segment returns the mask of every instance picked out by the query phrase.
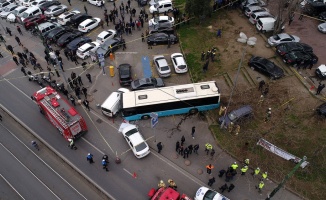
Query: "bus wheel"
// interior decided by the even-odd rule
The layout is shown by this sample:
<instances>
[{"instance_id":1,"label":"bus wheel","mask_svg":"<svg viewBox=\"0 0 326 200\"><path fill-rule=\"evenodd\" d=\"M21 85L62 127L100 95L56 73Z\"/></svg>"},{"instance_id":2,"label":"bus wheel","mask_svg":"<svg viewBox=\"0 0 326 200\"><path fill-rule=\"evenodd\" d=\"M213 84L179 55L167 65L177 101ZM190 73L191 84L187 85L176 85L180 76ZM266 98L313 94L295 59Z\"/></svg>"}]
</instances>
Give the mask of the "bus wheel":
<instances>
[{"instance_id":1,"label":"bus wheel","mask_svg":"<svg viewBox=\"0 0 326 200\"><path fill-rule=\"evenodd\" d=\"M195 114L198 113L198 109L192 109L188 112L191 114Z\"/></svg>"},{"instance_id":2,"label":"bus wheel","mask_svg":"<svg viewBox=\"0 0 326 200\"><path fill-rule=\"evenodd\" d=\"M148 115L145 115L141 117L142 120L146 120L150 118L149 117Z\"/></svg>"}]
</instances>

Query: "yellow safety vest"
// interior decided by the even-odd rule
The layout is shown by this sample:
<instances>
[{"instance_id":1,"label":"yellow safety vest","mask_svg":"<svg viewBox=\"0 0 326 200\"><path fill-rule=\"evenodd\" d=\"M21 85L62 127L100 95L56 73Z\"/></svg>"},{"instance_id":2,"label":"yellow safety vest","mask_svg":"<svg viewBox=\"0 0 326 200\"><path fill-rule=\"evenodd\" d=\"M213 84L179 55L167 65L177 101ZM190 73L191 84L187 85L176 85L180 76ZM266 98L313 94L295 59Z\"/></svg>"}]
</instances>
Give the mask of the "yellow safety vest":
<instances>
[{"instance_id":1,"label":"yellow safety vest","mask_svg":"<svg viewBox=\"0 0 326 200\"><path fill-rule=\"evenodd\" d=\"M260 169L255 169L255 175L258 175L260 173Z\"/></svg>"},{"instance_id":2,"label":"yellow safety vest","mask_svg":"<svg viewBox=\"0 0 326 200\"><path fill-rule=\"evenodd\" d=\"M243 167L242 169L241 167L241 172L245 172L244 173L248 170L248 167Z\"/></svg>"},{"instance_id":3,"label":"yellow safety vest","mask_svg":"<svg viewBox=\"0 0 326 200\"><path fill-rule=\"evenodd\" d=\"M260 184L259 182L259 187L261 190L264 186L264 183L262 182Z\"/></svg>"},{"instance_id":4,"label":"yellow safety vest","mask_svg":"<svg viewBox=\"0 0 326 200\"><path fill-rule=\"evenodd\" d=\"M265 180L267 178L267 174L265 173L263 173L262 176Z\"/></svg>"},{"instance_id":5,"label":"yellow safety vest","mask_svg":"<svg viewBox=\"0 0 326 200\"><path fill-rule=\"evenodd\" d=\"M236 164L232 164L231 166L235 171L238 167L238 165Z\"/></svg>"}]
</instances>

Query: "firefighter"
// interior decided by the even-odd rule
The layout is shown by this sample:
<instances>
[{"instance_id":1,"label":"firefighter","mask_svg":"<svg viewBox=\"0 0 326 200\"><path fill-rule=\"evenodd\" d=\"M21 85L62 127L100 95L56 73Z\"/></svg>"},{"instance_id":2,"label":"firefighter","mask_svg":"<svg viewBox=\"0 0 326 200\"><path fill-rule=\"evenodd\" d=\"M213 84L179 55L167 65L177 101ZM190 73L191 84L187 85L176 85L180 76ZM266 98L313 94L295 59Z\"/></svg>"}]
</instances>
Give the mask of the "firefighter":
<instances>
[{"instance_id":1,"label":"firefighter","mask_svg":"<svg viewBox=\"0 0 326 200\"><path fill-rule=\"evenodd\" d=\"M236 170L238 167L237 163L235 161L232 165L231 163L231 168L234 170Z\"/></svg>"},{"instance_id":2,"label":"firefighter","mask_svg":"<svg viewBox=\"0 0 326 200\"><path fill-rule=\"evenodd\" d=\"M258 167L257 167L252 174L254 177L255 178L260 172L260 168Z\"/></svg>"},{"instance_id":3,"label":"firefighter","mask_svg":"<svg viewBox=\"0 0 326 200\"><path fill-rule=\"evenodd\" d=\"M75 149L76 151L77 148L74 143L74 139L72 138L70 138L68 139L69 143L68 147L72 148L70 149Z\"/></svg>"},{"instance_id":4,"label":"firefighter","mask_svg":"<svg viewBox=\"0 0 326 200\"><path fill-rule=\"evenodd\" d=\"M249 166L249 159L248 158L244 160L244 164L248 166Z\"/></svg>"},{"instance_id":5,"label":"firefighter","mask_svg":"<svg viewBox=\"0 0 326 200\"><path fill-rule=\"evenodd\" d=\"M158 185L159 188L165 188L166 186L163 180L160 180L159 184Z\"/></svg>"},{"instance_id":6,"label":"firefighter","mask_svg":"<svg viewBox=\"0 0 326 200\"><path fill-rule=\"evenodd\" d=\"M258 188L256 185L256 189L258 189L258 192L261 193L261 191L264 186L264 182L262 181L261 181L258 186Z\"/></svg>"},{"instance_id":7,"label":"firefighter","mask_svg":"<svg viewBox=\"0 0 326 200\"><path fill-rule=\"evenodd\" d=\"M267 179L267 172L264 172L262 175L262 180L261 178L262 181L266 179Z\"/></svg>"},{"instance_id":8,"label":"firefighter","mask_svg":"<svg viewBox=\"0 0 326 200\"><path fill-rule=\"evenodd\" d=\"M225 110L226 112L226 107L224 106L223 108L221 105L219 112L220 117L221 116L224 115Z\"/></svg>"},{"instance_id":9,"label":"firefighter","mask_svg":"<svg viewBox=\"0 0 326 200\"><path fill-rule=\"evenodd\" d=\"M246 171L247 173L248 168L249 167L245 165L245 166L241 168L241 175L245 175Z\"/></svg>"},{"instance_id":10,"label":"firefighter","mask_svg":"<svg viewBox=\"0 0 326 200\"><path fill-rule=\"evenodd\" d=\"M228 132L231 133L233 129L234 125L232 121L228 126Z\"/></svg>"},{"instance_id":11,"label":"firefighter","mask_svg":"<svg viewBox=\"0 0 326 200\"><path fill-rule=\"evenodd\" d=\"M172 179L168 179L169 187L175 190L177 189L177 185L176 184Z\"/></svg>"}]
</instances>

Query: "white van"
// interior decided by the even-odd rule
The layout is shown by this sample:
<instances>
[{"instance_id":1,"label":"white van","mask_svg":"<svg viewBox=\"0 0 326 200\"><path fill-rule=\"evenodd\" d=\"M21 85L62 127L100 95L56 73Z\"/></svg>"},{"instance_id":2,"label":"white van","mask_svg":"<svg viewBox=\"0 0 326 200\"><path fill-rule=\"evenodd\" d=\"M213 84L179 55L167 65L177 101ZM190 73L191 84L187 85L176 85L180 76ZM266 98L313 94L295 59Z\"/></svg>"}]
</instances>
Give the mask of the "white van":
<instances>
[{"instance_id":1,"label":"white van","mask_svg":"<svg viewBox=\"0 0 326 200\"><path fill-rule=\"evenodd\" d=\"M173 6L171 1L169 0L163 0L161 1L160 1L154 5L149 8L150 13L158 13L171 12L173 10Z\"/></svg>"},{"instance_id":2,"label":"white van","mask_svg":"<svg viewBox=\"0 0 326 200\"><path fill-rule=\"evenodd\" d=\"M26 19L28 17L40 14L42 14L42 12L40 8L36 6L32 6L34 7L30 7L20 15L20 21L23 22L25 18Z\"/></svg>"},{"instance_id":3,"label":"white van","mask_svg":"<svg viewBox=\"0 0 326 200\"><path fill-rule=\"evenodd\" d=\"M249 21L253 24L255 25L257 23L258 19L263 18L269 17L273 17L269 12L265 11L261 12L252 13L250 16Z\"/></svg>"},{"instance_id":4,"label":"white van","mask_svg":"<svg viewBox=\"0 0 326 200\"><path fill-rule=\"evenodd\" d=\"M129 90L125 88L121 88L116 92L112 92L108 98L102 103L101 108L103 114L109 117L114 117L119 110L120 110L121 104L120 100L121 100L122 93L129 92Z\"/></svg>"},{"instance_id":5,"label":"white van","mask_svg":"<svg viewBox=\"0 0 326 200\"><path fill-rule=\"evenodd\" d=\"M275 21L276 21L275 19L271 17L266 17L268 18L261 18L257 21L256 26L257 30L263 32L263 33L273 31L274 29Z\"/></svg>"}]
</instances>

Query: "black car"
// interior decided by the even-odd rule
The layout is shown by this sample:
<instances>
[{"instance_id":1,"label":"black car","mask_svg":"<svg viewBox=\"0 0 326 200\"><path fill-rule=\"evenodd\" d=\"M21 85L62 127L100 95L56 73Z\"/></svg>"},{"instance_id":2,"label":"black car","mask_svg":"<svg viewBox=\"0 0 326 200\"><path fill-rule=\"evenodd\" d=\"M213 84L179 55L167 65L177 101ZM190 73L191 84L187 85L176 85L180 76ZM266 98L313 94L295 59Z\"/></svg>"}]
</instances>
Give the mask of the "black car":
<instances>
[{"instance_id":1,"label":"black car","mask_svg":"<svg viewBox=\"0 0 326 200\"><path fill-rule=\"evenodd\" d=\"M132 65L128 64L124 63L126 64L120 64L118 68L119 74L119 79L120 85L130 85L131 81L132 81L131 66Z\"/></svg>"},{"instance_id":2,"label":"black car","mask_svg":"<svg viewBox=\"0 0 326 200\"><path fill-rule=\"evenodd\" d=\"M322 20L326 20L326 11L321 13L320 13L318 17L318 18Z\"/></svg>"},{"instance_id":3,"label":"black car","mask_svg":"<svg viewBox=\"0 0 326 200\"><path fill-rule=\"evenodd\" d=\"M164 87L165 85L162 79L160 78L143 78L141 79L135 80L131 82L131 89L133 90L137 90L150 88L159 87Z\"/></svg>"},{"instance_id":4,"label":"black car","mask_svg":"<svg viewBox=\"0 0 326 200\"><path fill-rule=\"evenodd\" d=\"M286 63L292 65L301 65L305 63L310 63L315 64L318 62L318 58L315 54L311 52L297 51L293 51L289 53L284 55L283 59L284 63Z\"/></svg>"},{"instance_id":5,"label":"black car","mask_svg":"<svg viewBox=\"0 0 326 200\"><path fill-rule=\"evenodd\" d=\"M71 17L70 22L71 25L75 27L78 27L80 23L87 19L91 19L93 17L84 13L80 13L78 14L77 14Z\"/></svg>"},{"instance_id":6,"label":"black car","mask_svg":"<svg viewBox=\"0 0 326 200\"><path fill-rule=\"evenodd\" d=\"M43 14L44 12L44 11L48 9L50 7L54 5L58 5L62 4L58 1L48 1L38 6L41 10L42 12Z\"/></svg>"},{"instance_id":7,"label":"black car","mask_svg":"<svg viewBox=\"0 0 326 200\"><path fill-rule=\"evenodd\" d=\"M229 126L230 123L237 124L238 124L245 119L248 118L252 117L253 113L253 110L251 106L247 105L246 105L230 112L223 116L218 119L219 124L225 123L223 124L225 128Z\"/></svg>"},{"instance_id":8,"label":"black car","mask_svg":"<svg viewBox=\"0 0 326 200\"><path fill-rule=\"evenodd\" d=\"M297 42L289 42L287 43L283 43L276 46L276 52L282 57L286 54L292 51L298 51L313 52L313 48L310 46L306 44Z\"/></svg>"},{"instance_id":9,"label":"black car","mask_svg":"<svg viewBox=\"0 0 326 200\"><path fill-rule=\"evenodd\" d=\"M326 103L324 103L322 104L316 108L316 110L317 114L322 116L326 117Z\"/></svg>"},{"instance_id":10,"label":"black car","mask_svg":"<svg viewBox=\"0 0 326 200\"><path fill-rule=\"evenodd\" d=\"M119 38L113 38L111 39L106 41L102 44L100 46L97 50L97 54L103 54L106 58L112 51L112 53L114 52L122 46L122 40Z\"/></svg>"},{"instance_id":11,"label":"black car","mask_svg":"<svg viewBox=\"0 0 326 200\"><path fill-rule=\"evenodd\" d=\"M76 52L77 49L84 44L92 41L92 39L88 37L84 36L83 37L79 37L71 41L66 47L65 51L71 51Z\"/></svg>"},{"instance_id":12,"label":"black car","mask_svg":"<svg viewBox=\"0 0 326 200\"><path fill-rule=\"evenodd\" d=\"M68 43L76 38L81 36L82 34L79 32L73 33L69 32L64 34L57 40L57 44L59 47L63 47L67 45Z\"/></svg>"},{"instance_id":13,"label":"black car","mask_svg":"<svg viewBox=\"0 0 326 200\"><path fill-rule=\"evenodd\" d=\"M54 42L53 38L57 37L57 38L64 34L64 33L71 32L66 29L60 26L55 28L54 29L47 33L46 37L47 41L48 39L51 43Z\"/></svg>"},{"instance_id":14,"label":"black car","mask_svg":"<svg viewBox=\"0 0 326 200\"><path fill-rule=\"evenodd\" d=\"M256 70L268 76L273 79L277 79L283 77L284 75L284 71L279 67L269 60L258 56L254 56L249 60L248 65L255 70Z\"/></svg>"},{"instance_id":15,"label":"black car","mask_svg":"<svg viewBox=\"0 0 326 200\"><path fill-rule=\"evenodd\" d=\"M173 25L169 22L165 23L159 23L153 26L149 27L149 34L159 33L174 34L175 32Z\"/></svg>"},{"instance_id":16,"label":"black car","mask_svg":"<svg viewBox=\"0 0 326 200\"><path fill-rule=\"evenodd\" d=\"M158 44L168 44L168 40L170 37L171 44L179 43L178 42L178 37L172 34L168 35L170 34L162 33L156 33L154 34L149 36L147 40L147 43L151 45L155 45L154 46Z\"/></svg>"}]
</instances>

